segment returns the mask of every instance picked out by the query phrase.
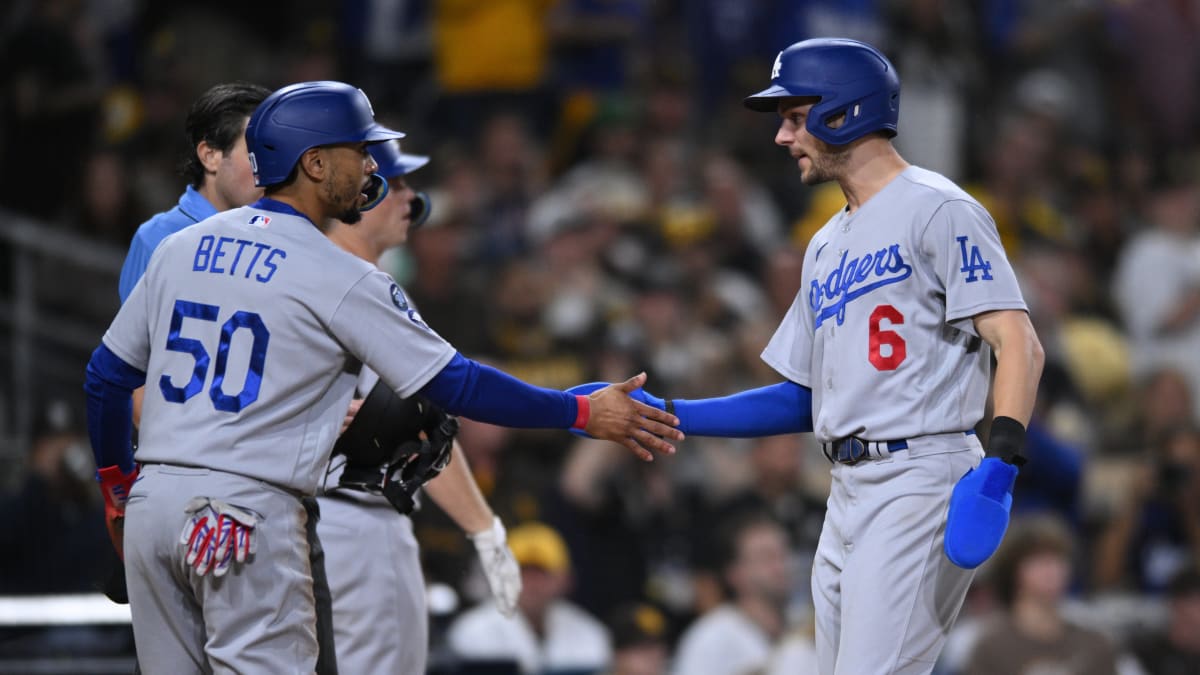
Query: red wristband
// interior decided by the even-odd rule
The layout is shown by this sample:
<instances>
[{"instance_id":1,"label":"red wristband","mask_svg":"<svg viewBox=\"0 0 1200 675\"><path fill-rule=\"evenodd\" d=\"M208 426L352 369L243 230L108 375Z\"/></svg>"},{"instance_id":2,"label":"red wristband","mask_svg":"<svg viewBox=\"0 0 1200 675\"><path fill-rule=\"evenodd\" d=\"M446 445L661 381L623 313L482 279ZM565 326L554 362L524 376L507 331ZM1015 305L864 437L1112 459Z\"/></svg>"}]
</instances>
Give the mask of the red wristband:
<instances>
[{"instance_id":1,"label":"red wristband","mask_svg":"<svg viewBox=\"0 0 1200 675\"><path fill-rule=\"evenodd\" d=\"M584 430L590 417L590 401L588 397L584 395L576 395L577 409L577 416L571 428L580 430Z\"/></svg>"}]
</instances>

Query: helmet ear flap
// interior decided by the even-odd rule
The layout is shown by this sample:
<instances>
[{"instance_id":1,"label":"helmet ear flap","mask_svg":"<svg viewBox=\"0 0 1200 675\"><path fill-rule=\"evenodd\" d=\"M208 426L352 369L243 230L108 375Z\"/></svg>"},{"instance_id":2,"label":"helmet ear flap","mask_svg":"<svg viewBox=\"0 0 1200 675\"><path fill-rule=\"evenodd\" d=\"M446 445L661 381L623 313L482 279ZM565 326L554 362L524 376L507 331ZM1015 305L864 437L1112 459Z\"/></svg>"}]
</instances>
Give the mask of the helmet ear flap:
<instances>
[{"instance_id":1,"label":"helmet ear flap","mask_svg":"<svg viewBox=\"0 0 1200 675\"><path fill-rule=\"evenodd\" d=\"M410 203L410 222L409 229L414 230L421 227L428 220L432 207L431 199L426 192L420 191L415 194Z\"/></svg>"},{"instance_id":2,"label":"helmet ear flap","mask_svg":"<svg viewBox=\"0 0 1200 675\"><path fill-rule=\"evenodd\" d=\"M367 196L367 201L365 205L358 210L362 211L367 211L379 205L386 197L389 191L388 182L380 174L376 173L371 175L368 185L364 191Z\"/></svg>"}]
</instances>

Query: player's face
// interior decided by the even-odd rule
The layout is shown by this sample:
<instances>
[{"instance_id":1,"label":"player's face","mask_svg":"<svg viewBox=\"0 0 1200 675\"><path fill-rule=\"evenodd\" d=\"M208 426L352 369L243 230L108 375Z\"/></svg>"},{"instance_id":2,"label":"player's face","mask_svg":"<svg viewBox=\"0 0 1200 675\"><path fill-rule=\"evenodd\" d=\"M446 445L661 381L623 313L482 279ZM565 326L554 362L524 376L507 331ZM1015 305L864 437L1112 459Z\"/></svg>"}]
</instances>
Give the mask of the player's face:
<instances>
[{"instance_id":1,"label":"player's face","mask_svg":"<svg viewBox=\"0 0 1200 675\"><path fill-rule=\"evenodd\" d=\"M219 210L224 210L247 205L259 199L263 193L263 189L256 187L248 153L244 133L239 135L232 147L222 156L214 178L217 192L217 198L225 202L223 205L215 204Z\"/></svg>"},{"instance_id":2,"label":"player's face","mask_svg":"<svg viewBox=\"0 0 1200 675\"><path fill-rule=\"evenodd\" d=\"M776 526L763 525L750 528L739 537L739 555L734 574L736 579L734 583L739 593L752 595L777 602L786 602L791 586L787 542L782 530Z\"/></svg>"},{"instance_id":3,"label":"player's face","mask_svg":"<svg viewBox=\"0 0 1200 675\"><path fill-rule=\"evenodd\" d=\"M384 201L369 211L362 214L362 227L370 228L370 235L377 243L380 251L406 243L411 222L411 200L416 195L403 176L388 178L389 192Z\"/></svg>"},{"instance_id":4,"label":"player's face","mask_svg":"<svg viewBox=\"0 0 1200 675\"><path fill-rule=\"evenodd\" d=\"M362 217L361 208L368 199L365 191L371 175L379 168L367 150L367 143L355 143L324 146L326 160L329 164L326 179L323 183L323 194L334 213L334 217L348 224L358 223Z\"/></svg>"},{"instance_id":5,"label":"player's face","mask_svg":"<svg viewBox=\"0 0 1200 675\"><path fill-rule=\"evenodd\" d=\"M205 141L201 141L196 148L197 155L204 167L205 177L200 190L219 212L253 203L262 196L263 190L255 186L253 174L243 133L236 138L230 148L222 150L210 145ZM243 119L243 131L249 118Z\"/></svg>"},{"instance_id":6,"label":"player's face","mask_svg":"<svg viewBox=\"0 0 1200 675\"><path fill-rule=\"evenodd\" d=\"M808 116L813 106L819 99L815 97L789 97L780 100L779 111L782 121L774 141L779 145L785 147L796 161L801 173L801 181L807 185L814 185L839 179L842 175L848 159L849 146L837 146L831 145L811 135L806 126Z\"/></svg>"}]
</instances>

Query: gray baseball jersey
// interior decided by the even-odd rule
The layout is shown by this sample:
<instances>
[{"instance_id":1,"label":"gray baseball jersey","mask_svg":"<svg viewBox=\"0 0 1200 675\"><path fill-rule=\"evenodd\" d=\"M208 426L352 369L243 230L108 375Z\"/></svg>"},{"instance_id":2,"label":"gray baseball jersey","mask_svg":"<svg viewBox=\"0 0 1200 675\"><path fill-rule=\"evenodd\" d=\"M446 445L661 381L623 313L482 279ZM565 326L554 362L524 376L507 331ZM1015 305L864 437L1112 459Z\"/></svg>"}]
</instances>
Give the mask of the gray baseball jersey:
<instances>
[{"instance_id":1,"label":"gray baseball jersey","mask_svg":"<svg viewBox=\"0 0 1200 675\"><path fill-rule=\"evenodd\" d=\"M868 461L833 465L828 507L813 566L812 583L819 671L836 675L881 672L913 675L929 673L965 596L974 572L955 567L942 552L945 518L953 485L984 456L978 438L967 433L983 418L989 380L990 348L977 334L971 317L984 311L1026 308L1006 258L993 222L984 209L946 177L910 166L852 214L843 209L816 234L806 250L802 287L784 321L764 351L763 359L788 379L812 388L814 430L823 443L853 435L872 441L901 441ZM872 637L867 640L841 640L843 635Z\"/></svg>"},{"instance_id":2,"label":"gray baseball jersey","mask_svg":"<svg viewBox=\"0 0 1200 675\"><path fill-rule=\"evenodd\" d=\"M1007 260L991 217L975 200L942 175L911 166L852 214L842 210L815 234L805 254L802 288L761 357L786 378L813 389L814 433L822 442L853 435L873 440L895 440L970 429L982 419L988 388L991 349L976 334L971 317L987 310L1026 309L1015 276Z\"/></svg>"},{"instance_id":3,"label":"gray baseball jersey","mask_svg":"<svg viewBox=\"0 0 1200 675\"><path fill-rule=\"evenodd\" d=\"M427 383L453 356L455 350L422 322L391 277L336 246L303 216L249 206L221 213L167 238L156 251L147 270L103 338L106 346L123 360L148 374L137 461L203 467L233 472L307 494L316 490L353 392L361 362L369 364L401 396L410 396Z\"/></svg>"}]
</instances>

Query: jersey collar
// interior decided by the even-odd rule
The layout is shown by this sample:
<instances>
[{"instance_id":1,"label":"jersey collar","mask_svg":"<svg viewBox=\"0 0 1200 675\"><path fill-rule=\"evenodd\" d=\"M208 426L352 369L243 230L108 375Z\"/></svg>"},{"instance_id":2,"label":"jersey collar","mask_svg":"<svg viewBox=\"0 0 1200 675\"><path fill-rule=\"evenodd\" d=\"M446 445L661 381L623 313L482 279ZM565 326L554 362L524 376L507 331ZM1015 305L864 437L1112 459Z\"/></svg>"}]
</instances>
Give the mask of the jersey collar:
<instances>
[{"instance_id":1,"label":"jersey collar","mask_svg":"<svg viewBox=\"0 0 1200 675\"><path fill-rule=\"evenodd\" d=\"M252 208L297 216L312 222L310 218L290 205L267 197L263 197L249 206Z\"/></svg>"}]
</instances>

